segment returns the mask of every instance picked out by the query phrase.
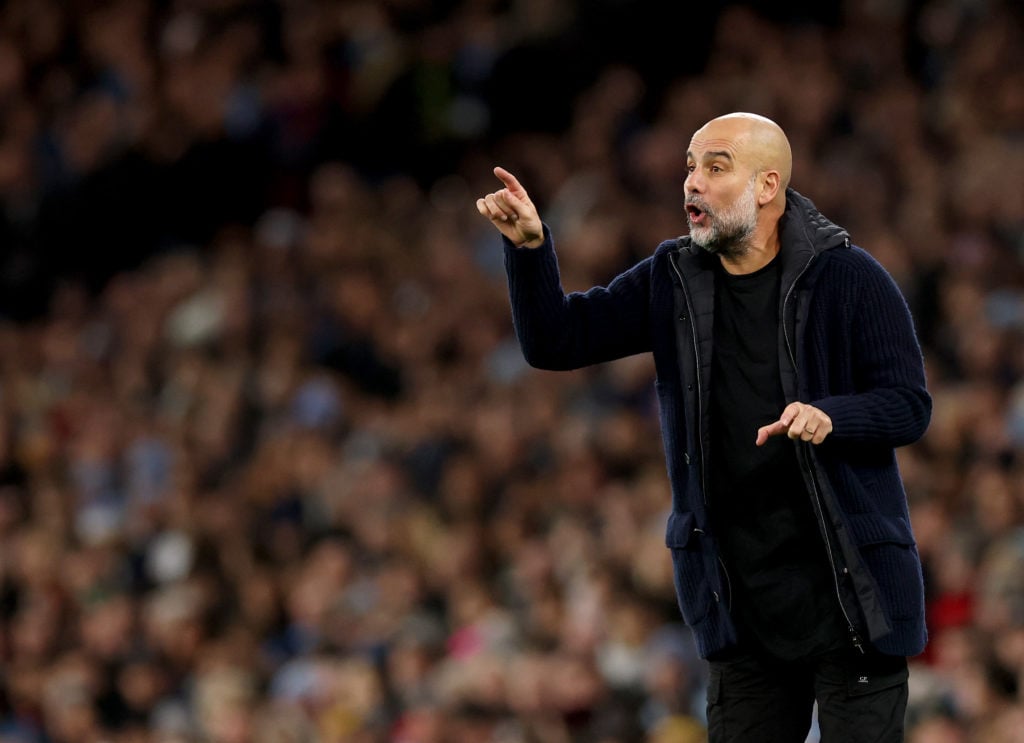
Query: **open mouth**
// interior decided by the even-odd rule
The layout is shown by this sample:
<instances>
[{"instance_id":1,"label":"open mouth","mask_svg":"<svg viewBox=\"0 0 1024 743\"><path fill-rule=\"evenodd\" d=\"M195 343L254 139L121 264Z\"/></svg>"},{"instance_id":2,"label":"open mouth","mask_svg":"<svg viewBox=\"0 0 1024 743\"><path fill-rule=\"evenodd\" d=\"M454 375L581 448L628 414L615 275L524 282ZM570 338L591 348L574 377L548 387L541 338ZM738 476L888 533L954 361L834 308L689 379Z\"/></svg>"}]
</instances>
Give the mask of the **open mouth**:
<instances>
[{"instance_id":1,"label":"open mouth","mask_svg":"<svg viewBox=\"0 0 1024 743\"><path fill-rule=\"evenodd\" d=\"M706 216L706 212L702 209L694 204L686 204L685 208L686 210L687 216L690 222L696 224L701 224L704 220Z\"/></svg>"}]
</instances>

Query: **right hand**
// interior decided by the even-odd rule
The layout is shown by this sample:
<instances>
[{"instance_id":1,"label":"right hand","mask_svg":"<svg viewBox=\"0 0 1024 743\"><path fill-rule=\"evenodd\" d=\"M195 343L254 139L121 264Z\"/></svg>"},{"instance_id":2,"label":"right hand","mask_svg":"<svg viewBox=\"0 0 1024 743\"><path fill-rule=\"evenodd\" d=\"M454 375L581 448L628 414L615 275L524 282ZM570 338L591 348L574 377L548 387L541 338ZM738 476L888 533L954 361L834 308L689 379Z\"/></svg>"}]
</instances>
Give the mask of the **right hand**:
<instances>
[{"instance_id":1,"label":"right hand","mask_svg":"<svg viewBox=\"0 0 1024 743\"><path fill-rule=\"evenodd\" d=\"M503 183L505 187L477 200L476 204L480 214L488 218L497 229L516 246L532 248L540 247L544 243L543 226L539 214L524 188L511 173L500 167L494 167L494 173Z\"/></svg>"}]
</instances>

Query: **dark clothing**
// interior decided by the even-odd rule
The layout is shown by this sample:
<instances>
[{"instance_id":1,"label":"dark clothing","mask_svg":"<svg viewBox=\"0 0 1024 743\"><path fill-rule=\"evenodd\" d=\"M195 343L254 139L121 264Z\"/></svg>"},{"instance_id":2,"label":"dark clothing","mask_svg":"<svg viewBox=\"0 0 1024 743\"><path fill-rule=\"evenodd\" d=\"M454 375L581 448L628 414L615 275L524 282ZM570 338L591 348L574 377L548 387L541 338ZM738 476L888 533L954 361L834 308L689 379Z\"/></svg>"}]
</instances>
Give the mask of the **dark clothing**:
<instances>
[{"instance_id":1,"label":"dark clothing","mask_svg":"<svg viewBox=\"0 0 1024 743\"><path fill-rule=\"evenodd\" d=\"M716 269L712 372L708 383L711 391L712 473L711 483L713 511L728 515L735 506L748 504L748 490L769 487L776 490L802 483L794 448L785 440L774 436L762 447L756 447L754 437L759 427L777 420L786 403L781 381L777 338L780 272L781 262L777 257L766 266L753 274L731 275L721 268Z\"/></svg>"},{"instance_id":2,"label":"dark clothing","mask_svg":"<svg viewBox=\"0 0 1024 743\"><path fill-rule=\"evenodd\" d=\"M841 608L852 637L863 635L883 653L906 656L920 653L926 641L921 567L910 526L906 499L893 448L916 441L926 430L931 411L921 355L907 305L889 274L864 251L851 245L845 231L825 219L807 199L788 189L786 211L780 223L781 280L777 336L784 401L812 403L832 418L833 432L819 447L791 441L827 553L829 574L838 594L851 597ZM673 498L665 539L671 549L679 606L704 657L737 645L736 627L725 601L719 542L710 519L712 461L710 396L716 259L683 237L663 242L654 254L618 276L607 286L565 296L549 231L538 249L517 248L506 241L506 263L515 328L526 358L534 367L571 369L643 352L654 353L663 440Z\"/></svg>"},{"instance_id":3,"label":"dark clothing","mask_svg":"<svg viewBox=\"0 0 1024 743\"><path fill-rule=\"evenodd\" d=\"M707 704L709 743L804 743L810 728L814 701L818 702L818 720L823 740L829 743L897 743L903 740L905 712L908 698L908 675L906 658L870 652L862 655L851 648L802 661L782 663L752 654L736 654L728 660L711 662Z\"/></svg>"},{"instance_id":4,"label":"dark clothing","mask_svg":"<svg viewBox=\"0 0 1024 743\"><path fill-rule=\"evenodd\" d=\"M716 269L714 343L711 379L711 433L713 470L711 480L710 520L718 536L727 579L728 602L742 645L763 650L781 659L797 659L840 647L847 637L829 569L828 558L803 481L793 444L784 436L771 437L760 448L755 444L755 433L761 427L777 420L786 403L781 382L777 336L781 260L777 257L759 272L733 276L720 267Z\"/></svg>"}]
</instances>

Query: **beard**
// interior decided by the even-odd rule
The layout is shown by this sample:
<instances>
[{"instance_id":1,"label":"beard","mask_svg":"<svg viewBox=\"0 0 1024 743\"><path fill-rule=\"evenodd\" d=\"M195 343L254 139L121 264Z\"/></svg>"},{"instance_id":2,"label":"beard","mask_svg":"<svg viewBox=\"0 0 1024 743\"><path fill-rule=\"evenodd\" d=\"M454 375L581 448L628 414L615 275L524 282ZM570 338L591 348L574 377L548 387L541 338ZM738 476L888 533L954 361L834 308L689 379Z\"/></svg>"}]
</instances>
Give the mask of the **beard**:
<instances>
[{"instance_id":1,"label":"beard","mask_svg":"<svg viewBox=\"0 0 1024 743\"><path fill-rule=\"evenodd\" d=\"M745 190L735 202L722 208L716 212L711 209L699 198L687 198L687 204L694 204L706 214L706 226L695 226L688 214L687 218L691 240L705 251L730 259L740 258L749 251L751 239L756 229L758 212L755 191L756 175L750 182Z\"/></svg>"}]
</instances>

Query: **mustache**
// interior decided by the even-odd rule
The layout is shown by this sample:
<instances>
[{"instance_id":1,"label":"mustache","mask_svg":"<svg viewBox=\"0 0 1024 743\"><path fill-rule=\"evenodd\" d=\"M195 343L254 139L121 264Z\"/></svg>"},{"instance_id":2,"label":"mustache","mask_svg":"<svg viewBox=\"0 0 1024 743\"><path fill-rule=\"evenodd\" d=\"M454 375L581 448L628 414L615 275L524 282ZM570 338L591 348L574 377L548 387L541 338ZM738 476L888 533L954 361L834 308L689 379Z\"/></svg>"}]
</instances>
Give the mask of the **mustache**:
<instances>
[{"instance_id":1,"label":"mustache","mask_svg":"<svg viewBox=\"0 0 1024 743\"><path fill-rule=\"evenodd\" d=\"M698 197L693 196L685 198L684 208L692 206L711 217L715 216L714 212L707 204L704 200Z\"/></svg>"}]
</instances>

